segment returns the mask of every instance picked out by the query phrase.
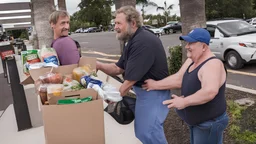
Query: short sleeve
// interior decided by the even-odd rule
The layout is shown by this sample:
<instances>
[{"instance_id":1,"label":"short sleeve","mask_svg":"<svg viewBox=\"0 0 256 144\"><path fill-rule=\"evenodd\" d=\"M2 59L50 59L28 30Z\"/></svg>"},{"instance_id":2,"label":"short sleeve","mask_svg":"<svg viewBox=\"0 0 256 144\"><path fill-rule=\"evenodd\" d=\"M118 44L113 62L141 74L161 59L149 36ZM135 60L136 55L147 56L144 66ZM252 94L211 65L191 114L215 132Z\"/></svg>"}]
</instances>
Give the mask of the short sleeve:
<instances>
[{"instance_id":1,"label":"short sleeve","mask_svg":"<svg viewBox=\"0 0 256 144\"><path fill-rule=\"evenodd\" d=\"M138 81L142 79L145 74L147 74L150 69L153 65L155 60L155 55L151 48L150 47L140 44L135 44L137 43L133 44L130 53L129 51L129 56L126 67L125 72L125 80L136 81Z\"/></svg>"},{"instance_id":2,"label":"short sleeve","mask_svg":"<svg viewBox=\"0 0 256 144\"><path fill-rule=\"evenodd\" d=\"M57 42L55 42L53 46L55 49L59 58L59 60L61 64L61 65L65 65L76 64L79 62L80 57L79 52L74 41L68 37L66 37L61 39Z\"/></svg>"},{"instance_id":3,"label":"short sleeve","mask_svg":"<svg viewBox=\"0 0 256 144\"><path fill-rule=\"evenodd\" d=\"M122 54L121 56L116 64L119 68L124 69L124 57L123 59L124 56Z\"/></svg>"}]
</instances>

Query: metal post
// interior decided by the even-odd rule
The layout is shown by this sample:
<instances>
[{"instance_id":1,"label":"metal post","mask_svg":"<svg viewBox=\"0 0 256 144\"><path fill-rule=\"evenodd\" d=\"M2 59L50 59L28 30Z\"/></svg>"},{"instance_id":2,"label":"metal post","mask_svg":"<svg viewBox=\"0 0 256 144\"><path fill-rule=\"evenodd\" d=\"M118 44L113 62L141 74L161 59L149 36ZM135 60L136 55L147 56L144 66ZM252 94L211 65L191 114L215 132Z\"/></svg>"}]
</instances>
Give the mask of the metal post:
<instances>
[{"instance_id":1,"label":"metal post","mask_svg":"<svg viewBox=\"0 0 256 144\"><path fill-rule=\"evenodd\" d=\"M16 63L15 57L13 56L6 58L6 62L7 62L10 81L11 88L13 97L13 104L16 117L17 124L18 128L18 131L26 130L27 129L32 128L32 126L29 112L25 94L23 86L20 83L20 79Z\"/></svg>"}]
</instances>

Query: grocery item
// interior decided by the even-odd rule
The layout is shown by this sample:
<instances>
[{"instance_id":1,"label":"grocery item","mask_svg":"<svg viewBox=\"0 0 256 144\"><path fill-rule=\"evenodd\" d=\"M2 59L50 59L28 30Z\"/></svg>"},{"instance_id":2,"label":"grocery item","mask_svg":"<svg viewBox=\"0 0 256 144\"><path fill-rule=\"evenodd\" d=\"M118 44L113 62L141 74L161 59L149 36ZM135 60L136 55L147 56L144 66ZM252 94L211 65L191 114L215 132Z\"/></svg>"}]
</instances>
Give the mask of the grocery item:
<instances>
[{"instance_id":1,"label":"grocery item","mask_svg":"<svg viewBox=\"0 0 256 144\"><path fill-rule=\"evenodd\" d=\"M22 51L21 53L21 56L23 68L23 72L27 75L29 75L29 65L40 62L39 56L38 55L38 51L36 50L30 50L26 51Z\"/></svg>"},{"instance_id":2,"label":"grocery item","mask_svg":"<svg viewBox=\"0 0 256 144\"><path fill-rule=\"evenodd\" d=\"M90 97L82 98L83 99L78 98L64 99L58 100L57 104L60 105L70 104L74 104L86 102L92 101L92 96L88 96Z\"/></svg>"},{"instance_id":3,"label":"grocery item","mask_svg":"<svg viewBox=\"0 0 256 144\"><path fill-rule=\"evenodd\" d=\"M49 83L54 84L62 84L63 80L62 74L60 73L50 73L52 72L49 73L44 76L40 76L39 79L43 84L51 84Z\"/></svg>"},{"instance_id":4,"label":"grocery item","mask_svg":"<svg viewBox=\"0 0 256 144\"><path fill-rule=\"evenodd\" d=\"M87 66L78 67L73 70L72 75L73 73L73 78L78 81L80 81L83 76L87 76L91 74L92 72L92 71L89 65L85 65Z\"/></svg>"},{"instance_id":5,"label":"grocery item","mask_svg":"<svg viewBox=\"0 0 256 144\"><path fill-rule=\"evenodd\" d=\"M86 88L88 88L89 83L95 84L99 85L100 88L102 84L102 81L98 80L99 79L93 76L84 76L80 79L82 80L80 81L82 85Z\"/></svg>"},{"instance_id":6,"label":"grocery item","mask_svg":"<svg viewBox=\"0 0 256 144\"><path fill-rule=\"evenodd\" d=\"M105 95L103 95L107 98L106 99L112 102L118 102L122 100L122 95L121 97L120 93L117 88L108 83L105 83L102 87L103 90Z\"/></svg>"},{"instance_id":7,"label":"grocery item","mask_svg":"<svg viewBox=\"0 0 256 144\"><path fill-rule=\"evenodd\" d=\"M46 48L44 45L39 53L39 55L42 61L46 63L52 63L56 65L59 65L59 62L57 54L55 50L56 49L50 48Z\"/></svg>"},{"instance_id":8,"label":"grocery item","mask_svg":"<svg viewBox=\"0 0 256 144\"><path fill-rule=\"evenodd\" d=\"M44 105L47 100L47 90L48 84L41 84L38 89L39 95L41 99L41 101Z\"/></svg>"},{"instance_id":9,"label":"grocery item","mask_svg":"<svg viewBox=\"0 0 256 144\"><path fill-rule=\"evenodd\" d=\"M63 86L64 88L63 84L50 84L49 86L48 84L47 90L47 94L53 94L53 96L61 96L62 90L63 92Z\"/></svg>"},{"instance_id":10,"label":"grocery item","mask_svg":"<svg viewBox=\"0 0 256 144\"><path fill-rule=\"evenodd\" d=\"M75 91L80 90L84 88L78 81L72 79L72 76L65 76L64 81L63 79L63 84L64 86L63 91Z\"/></svg>"}]
</instances>

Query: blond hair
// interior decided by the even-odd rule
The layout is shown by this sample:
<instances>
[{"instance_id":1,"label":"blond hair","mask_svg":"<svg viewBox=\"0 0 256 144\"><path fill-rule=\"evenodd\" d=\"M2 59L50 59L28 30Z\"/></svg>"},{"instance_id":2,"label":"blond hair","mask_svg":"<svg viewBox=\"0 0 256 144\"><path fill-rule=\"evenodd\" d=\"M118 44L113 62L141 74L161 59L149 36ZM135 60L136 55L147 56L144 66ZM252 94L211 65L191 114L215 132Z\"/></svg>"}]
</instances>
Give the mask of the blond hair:
<instances>
[{"instance_id":1,"label":"blond hair","mask_svg":"<svg viewBox=\"0 0 256 144\"><path fill-rule=\"evenodd\" d=\"M49 21L50 25L51 23L56 24L60 16L61 17L70 17L67 11L61 10L56 10L58 11L54 11L49 17Z\"/></svg>"},{"instance_id":2,"label":"blond hair","mask_svg":"<svg viewBox=\"0 0 256 144\"><path fill-rule=\"evenodd\" d=\"M115 17L118 13L119 14L123 13L126 17L127 22L129 22L129 23L133 21L133 19L136 23L137 27L141 27L143 24L142 16L140 14L133 6L124 6L122 7L115 12Z\"/></svg>"}]
</instances>

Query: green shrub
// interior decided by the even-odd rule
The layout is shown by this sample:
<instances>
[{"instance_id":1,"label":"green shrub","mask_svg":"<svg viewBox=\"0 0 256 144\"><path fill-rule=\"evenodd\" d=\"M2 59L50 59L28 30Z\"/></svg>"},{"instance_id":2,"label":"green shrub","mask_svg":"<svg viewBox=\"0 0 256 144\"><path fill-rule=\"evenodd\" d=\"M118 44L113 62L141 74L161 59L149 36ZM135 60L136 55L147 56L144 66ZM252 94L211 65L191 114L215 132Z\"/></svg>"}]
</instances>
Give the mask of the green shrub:
<instances>
[{"instance_id":1,"label":"green shrub","mask_svg":"<svg viewBox=\"0 0 256 144\"><path fill-rule=\"evenodd\" d=\"M170 56L168 58L169 74L171 75L176 73L177 72L178 72L182 65L182 46L176 46L172 47L169 47L169 52Z\"/></svg>"}]
</instances>

